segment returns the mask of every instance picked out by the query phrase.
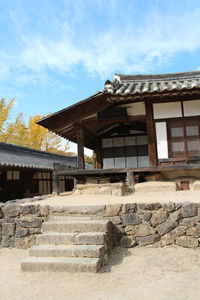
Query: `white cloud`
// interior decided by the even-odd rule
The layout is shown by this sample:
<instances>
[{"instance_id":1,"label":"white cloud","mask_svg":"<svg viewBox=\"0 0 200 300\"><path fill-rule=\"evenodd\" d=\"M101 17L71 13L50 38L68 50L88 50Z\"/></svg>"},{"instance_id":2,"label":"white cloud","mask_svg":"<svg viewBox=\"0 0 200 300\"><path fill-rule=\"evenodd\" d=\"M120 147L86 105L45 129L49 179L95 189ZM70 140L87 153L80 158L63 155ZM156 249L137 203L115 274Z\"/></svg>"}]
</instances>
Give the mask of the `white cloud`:
<instances>
[{"instance_id":1,"label":"white cloud","mask_svg":"<svg viewBox=\"0 0 200 300\"><path fill-rule=\"evenodd\" d=\"M46 35L37 31L30 32L24 29L24 24L16 18L20 47L18 47L14 57L4 52L0 52L0 66L4 77L10 75L14 69L16 76L16 84L24 84L29 81L45 84L49 80L48 70L59 72L61 74L73 71L76 66L82 65L88 73L92 75L96 74L104 78L108 77L114 72L119 70L125 73L140 73L153 72L157 66L165 66L178 54L184 51L192 52L200 48L200 8L196 7L196 11L190 10L186 10L181 13L167 14L162 14L153 9L146 14L142 21L135 20L130 21L131 11L127 18L128 21L121 26L113 16L116 12L116 5L115 1L110 1L111 19L109 25L106 29L100 30L96 23L93 30L89 25L84 24L85 7L78 1L70 4L73 11L73 15L67 14L67 20L59 19L59 15L51 25L54 26L53 31L58 33L52 36L52 34ZM102 10L102 3L106 3L99 0L97 1ZM65 1L66 8L71 2L72 1Z\"/></svg>"}]
</instances>

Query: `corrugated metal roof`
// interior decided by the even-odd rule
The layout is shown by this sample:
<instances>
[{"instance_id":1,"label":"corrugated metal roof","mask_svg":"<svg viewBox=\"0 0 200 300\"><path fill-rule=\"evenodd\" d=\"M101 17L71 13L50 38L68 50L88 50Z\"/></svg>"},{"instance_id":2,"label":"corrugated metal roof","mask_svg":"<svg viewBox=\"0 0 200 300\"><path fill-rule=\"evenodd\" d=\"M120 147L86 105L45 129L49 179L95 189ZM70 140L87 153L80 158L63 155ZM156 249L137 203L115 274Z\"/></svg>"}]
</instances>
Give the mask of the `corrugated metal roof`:
<instances>
[{"instance_id":1,"label":"corrugated metal roof","mask_svg":"<svg viewBox=\"0 0 200 300\"><path fill-rule=\"evenodd\" d=\"M0 143L0 166L4 166L26 168L53 170L53 165L54 163L58 163L66 165L70 167L77 167L77 156L67 156L56 154L51 153L37 150L15 145L3 143Z\"/></svg>"},{"instance_id":2,"label":"corrugated metal roof","mask_svg":"<svg viewBox=\"0 0 200 300\"><path fill-rule=\"evenodd\" d=\"M167 74L143 75L128 75L114 74L113 80L111 83L108 79L105 83L103 91L105 93L109 93L113 95L139 94L146 93L162 92L167 91L190 89L196 88L200 88L200 71L196 71L192 72L188 72Z\"/></svg>"}]
</instances>

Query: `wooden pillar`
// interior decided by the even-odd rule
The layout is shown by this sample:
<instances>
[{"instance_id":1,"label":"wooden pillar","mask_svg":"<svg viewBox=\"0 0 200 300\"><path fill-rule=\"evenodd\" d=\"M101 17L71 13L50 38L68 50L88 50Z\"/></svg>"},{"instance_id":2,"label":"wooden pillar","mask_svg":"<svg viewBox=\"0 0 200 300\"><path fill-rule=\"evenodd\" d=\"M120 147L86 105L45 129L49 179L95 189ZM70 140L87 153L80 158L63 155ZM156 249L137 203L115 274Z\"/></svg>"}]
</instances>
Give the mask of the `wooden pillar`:
<instances>
[{"instance_id":1,"label":"wooden pillar","mask_svg":"<svg viewBox=\"0 0 200 300\"><path fill-rule=\"evenodd\" d=\"M96 145L95 154L95 158L96 162L95 167L97 169L102 169L103 167L102 159L101 150L101 142L99 139Z\"/></svg>"},{"instance_id":2,"label":"wooden pillar","mask_svg":"<svg viewBox=\"0 0 200 300\"><path fill-rule=\"evenodd\" d=\"M82 124L80 124L77 129L77 144L78 160L78 169L85 169L84 154L84 140L83 129Z\"/></svg>"},{"instance_id":3,"label":"wooden pillar","mask_svg":"<svg viewBox=\"0 0 200 300\"><path fill-rule=\"evenodd\" d=\"M51 192L55 195L59 195L60 191L59 181L59 177L57 173L54 171L53 172L53 192Z\"/></svg>"},{"instance_id":4,"label":"wooden pillar","mask_svg":"<svg viewBox=\"0 0 200 300\"><path fill-rule=\"evenodd\" d=\"M145 103L146 109L146 124L147 128L148 144L148 148L149 162L150 166L157 166L157 153L156 142L156 138L155 127L153 119L153 111L152 102L149 100L148 99Z\"/></svg>"}]
</instances>

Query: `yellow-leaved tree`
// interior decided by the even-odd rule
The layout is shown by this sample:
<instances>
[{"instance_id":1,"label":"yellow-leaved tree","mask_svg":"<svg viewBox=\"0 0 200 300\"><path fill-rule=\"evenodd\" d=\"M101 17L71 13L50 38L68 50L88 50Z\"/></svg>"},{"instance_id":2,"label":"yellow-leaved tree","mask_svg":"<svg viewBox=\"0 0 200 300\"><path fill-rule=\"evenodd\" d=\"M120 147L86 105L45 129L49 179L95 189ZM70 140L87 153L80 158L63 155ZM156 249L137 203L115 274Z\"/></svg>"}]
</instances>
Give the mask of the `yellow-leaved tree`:
<instances>
[{"instance_id":1,"label":"yellow-leaved tree","mask_svg":"<svg viewBox=\"0 0 200 300\"><path fill-rule=\"evenodd\" d=\"M28 135L28 145L26 146L36 149L50 152L64 154L66 155L69 148L69 143L68 141L64 142L62 138L43 127L36 124L36 122L43 116L37 115L29 118Z\"/></svg>"},{"instance_id":2,"label":"yellow-leaved tree","mask_svg":"<svg viewBox=\"0 0 200 300\"><path fill-rule=\"evenodd\" d=\"M8 143L13 144L20 145L40 150L66 155L70 155L69 148L69 141L65 141L60 137L53 133L49 131L45 128L36 124L36 122L43 116L37 115L29 118L28 126L26 126L24 120L23 113L19 113L13 121L11 118L11 114L14 103L14 98L7 102L3 99L0 100L0 142Z\"/></svg>"},{"instance_id":3,"label":"yellow-leaved tree","mask_svg":"<svg viewBox=\"0 0 200 300\"><path fill-rule=\"evenodd\" d=\"M19 113L14 120L11 120L11 111L13 107L14 103L14 98L9 101L7 103L5 99L1 99L0 102L0 142L9 143L13 144L24 145L24 144L26 140L26 135L27 129L24 122L22 113Z\"/></svg>"}]
</instances>

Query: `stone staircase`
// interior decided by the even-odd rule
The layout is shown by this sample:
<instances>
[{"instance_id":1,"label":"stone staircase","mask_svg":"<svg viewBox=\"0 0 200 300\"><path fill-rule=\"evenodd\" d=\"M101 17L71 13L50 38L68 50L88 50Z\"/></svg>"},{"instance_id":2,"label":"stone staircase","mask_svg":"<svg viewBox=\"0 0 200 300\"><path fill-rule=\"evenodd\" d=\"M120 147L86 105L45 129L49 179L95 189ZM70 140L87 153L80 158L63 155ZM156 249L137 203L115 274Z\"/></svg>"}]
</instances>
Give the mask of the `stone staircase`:
<instances>
[{"instance_id":1,"label":"stone staircase","mask_svg":"<svg viewBox=\"0 0 200 300\"><path fill-rule=\"evenodd\" d=\"M42 233L36 237L36 245L29 249L29 257L21 263L21 270L27 272L39 271L72 272L98 272L101 267L107 260L109 252L112 250L113 226L112 222L101 219L94 220L89 216L70 216L60 213L58 215L52 214L48 220L42 224Z\"/></svg>"}]
</instances>

